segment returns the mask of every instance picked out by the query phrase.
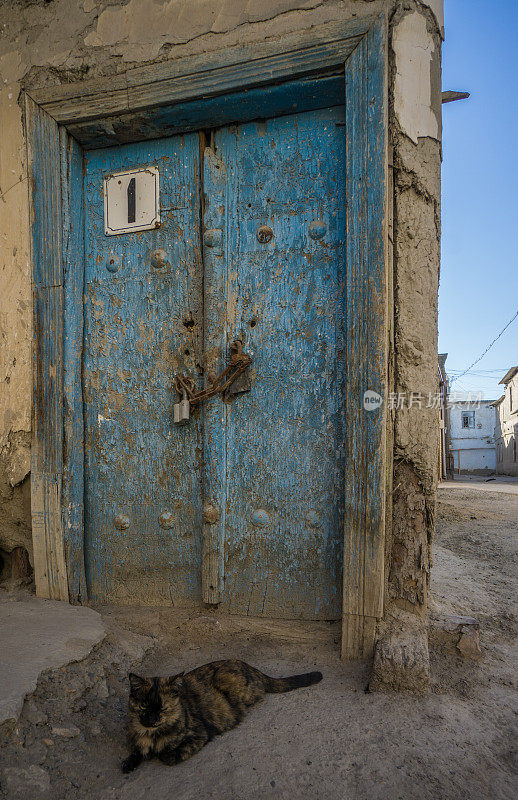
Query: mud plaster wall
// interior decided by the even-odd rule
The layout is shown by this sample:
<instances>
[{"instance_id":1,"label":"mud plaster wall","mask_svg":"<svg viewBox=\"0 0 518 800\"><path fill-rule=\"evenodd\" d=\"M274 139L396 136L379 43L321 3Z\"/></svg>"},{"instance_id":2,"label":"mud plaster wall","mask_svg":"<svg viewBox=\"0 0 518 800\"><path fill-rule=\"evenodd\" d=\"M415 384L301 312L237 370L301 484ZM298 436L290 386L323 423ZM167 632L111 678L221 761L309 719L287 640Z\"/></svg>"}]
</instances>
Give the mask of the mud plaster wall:
<instances>
[{"instance_id":1,"label":"mud plaster wall","mask_svg":"<svg viewBox=\"0 0 518 800\"><path fill-rule=\"evenodd\" d=\"M439 412L432 401L438 392L437 361L437 303L440 261L440 203L441 125L440 60L442 29L439 19L429 10L417 9L412 2L400 2L391 17L391 47L389 55L391 94L390 132L392 153L393 211L393 315L390 339L389 375L393 390L394 406L388 431L388 441L393 460L387 515L392 524L387 526L385 576L385 616L378 626L370 688L426 690L430 679L428 647L425 619L431 567L437 481Z\"/></svg>"},{"instance_id":2,"label":"mud plaster wall","mask_svg":"<svg viewBox=\"0 0 518 800\"><path fill-rule=\"evenodd\" d=\"M394 315L392 328L391 387L395 392L435 391L437 370L436 311L439 256L440 133L440 42L442 30L442 0L264 0L260 2L229 0L49 0L0 0L0 263L2 290L0 294L1 389L0 394L0 548L17 538L29 542L29 511L28 474L30 465L32 306L30 267L26 150L19 99L20 89L62 83L118 73L130 67L274 37L329 21L386 12L391 20L392 49L390 56L390 130L394 164ZM394 451L394 530L387 543L387 601L423 611L430 563L429 544L432 536L436 454L436 410L395 413L388 442Z\"/></svg>"},{"instance_id":3,"label":"mud plaster wall","mask_svg":"<svg viewBox=\"0 0 518 800\"><path fill-rule=\"evenodd\" d=\"M432 14L417 13L410 3L401 3L392 19L392 46L390 56L394 113L391 128L393 152L394 208L394 392L404 400L394 409L394 464L392 498L392 532L387 538L387 601L407 610L424 613L429 580L438 458L438 409L433 407L438 388L437 367L437 301L440 253L440 161L441 157L440 56L441 39ZM409 98L417 93L414 116L409 107ZM415 403L409 408L409 398L413 392Z\"/></svg>"}]
</instances>

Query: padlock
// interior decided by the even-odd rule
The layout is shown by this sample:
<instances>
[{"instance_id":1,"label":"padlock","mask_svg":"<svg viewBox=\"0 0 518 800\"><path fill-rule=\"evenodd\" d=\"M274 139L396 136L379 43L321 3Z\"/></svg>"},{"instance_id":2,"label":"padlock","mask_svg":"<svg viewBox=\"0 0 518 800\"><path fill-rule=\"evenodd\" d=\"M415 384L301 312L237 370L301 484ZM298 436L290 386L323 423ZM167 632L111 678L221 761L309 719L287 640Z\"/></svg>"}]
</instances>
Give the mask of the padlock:
<instances>
[{"instance_id":1,"label":"padlock","mask_svg":"<svg viewBox=\"0 0 518 800\"><path fill-rule=\"evenodd\" d=\"M185 390L182 390L182 400L174 404L174 423L179 424L183 424L189 421L190 415L190 403Z\"/></svg>"},{"instance_id":2,"label":"padlock","mask_svg":"<svg viewBox=\"0 0 518 800\"><path fill-rule=\"evenodd\" d=\"M190 415L190 404L189 400L185 391L183 391L182 395L182 399L180 403L180 415L182 424L189 421Z\"/></svg>"}]
</instances>

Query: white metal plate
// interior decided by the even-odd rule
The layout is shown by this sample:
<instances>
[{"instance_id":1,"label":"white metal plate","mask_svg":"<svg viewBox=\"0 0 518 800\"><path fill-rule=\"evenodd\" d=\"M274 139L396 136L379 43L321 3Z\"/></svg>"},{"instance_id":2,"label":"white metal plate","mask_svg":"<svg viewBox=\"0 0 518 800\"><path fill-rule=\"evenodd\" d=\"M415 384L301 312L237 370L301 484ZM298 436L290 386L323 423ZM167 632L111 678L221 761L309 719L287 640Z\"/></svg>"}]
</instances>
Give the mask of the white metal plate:
<instances>
[{"instance_id":1,"label":"white metal plate","mask_svg":"<svg viewBox=\"0 0 518 800\"><path fill-rule=\"evenodd\" d=\"M159 192L159 169L155 165L142 168L114 173L104 179L104 213L105 235L112 235L147 230L159 227L160 223Z\"/></svg>"}]
</instances>

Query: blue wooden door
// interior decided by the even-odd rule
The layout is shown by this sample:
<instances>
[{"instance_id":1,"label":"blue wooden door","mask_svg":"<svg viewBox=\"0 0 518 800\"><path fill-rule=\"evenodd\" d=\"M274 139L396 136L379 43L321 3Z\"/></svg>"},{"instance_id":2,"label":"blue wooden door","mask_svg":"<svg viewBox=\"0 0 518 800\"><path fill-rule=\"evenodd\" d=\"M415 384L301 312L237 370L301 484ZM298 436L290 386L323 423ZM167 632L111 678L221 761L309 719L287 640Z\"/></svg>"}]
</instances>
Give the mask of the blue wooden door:
<instances>
[{"instance_id":1,"label":"blue wooden door","mask_svg":"<svg viewBox=\"0 0 518 800\"><path fill-rule=\"evenodd\" d=\"M345 156L344 111L339 107L221 129L215 135L215 148L225 173L227 203L224 216L224 298L213 292L206 302L207 325L220 326L227 342L240 335L252 357L251 391L224 405L220 412L225 424L213 428L205 449L207 459L224 452L224 463L219 459L221 477L217 485L222 496L215 499L224 516L219 537L221 552L221 603L229 612L278 617L339 618L341 611L344 476L345 278Z\"/></svg>"},{"instance_id":2,"label":"blue wooden door","mask_svg":"<svg viewBox=\"0 0 518 800\"><path fill-rule=\"evenodd\" d=\"M201 597L201 544L200 421L194 419L189 426L173 427L173 376L179 371L197 372L203 355L202 324L192 325L192 319L200 319L202 284L200 233L200 179L198 135L194 134L87 153L85 181L86 218L85 247L86 258L84 360L85 431L85 555L89 595L93 600L125 603L164 604L183 601L197 602ZM103 179L111 172L157 164L160 174L161 227L154 230L110 236L104 234L103 203ZM155 251L165 251L163 263L154 258Z\"/></svg>"},{"instance_id":3,"label":"blue wooden door","mask_svg":"<svg viewBox=\"0 0 518 800\"><path fill-rule=\"evenodd\" d=\"M199 164L200 140L196 134L91 153L87 158L86 185L85 387L87 440L86 485L86 557L90 592L94 599L151 603L210 602L236 614L325 619L341 616L341 598L344 483L345 277L345 138L342 106L218 129ZM148 164L160 166L162 222L160 230L110 237L103 235L101 185L107 172ZM249 391L227 401L212 399L183 427L172 423L173 383L176 372L188 372L199 386L225 365L230 342L239 336L253 358ZM156 270L150 261L156 248L167 252L167 265Z\"/></svg>"}]
</instances>

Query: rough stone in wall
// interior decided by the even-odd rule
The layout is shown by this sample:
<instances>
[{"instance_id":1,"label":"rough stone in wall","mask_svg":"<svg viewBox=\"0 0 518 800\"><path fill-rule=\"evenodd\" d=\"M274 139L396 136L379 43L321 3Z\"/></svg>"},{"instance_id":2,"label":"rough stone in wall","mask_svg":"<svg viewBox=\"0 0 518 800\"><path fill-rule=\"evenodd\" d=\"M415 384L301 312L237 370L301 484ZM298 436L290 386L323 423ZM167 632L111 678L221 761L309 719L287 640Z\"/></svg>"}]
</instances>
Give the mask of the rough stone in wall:
<instances>
[{"instance_id":1,"label":"rough stone in wall","mask_svg":"<svg viewBox=\"0 0 518 800\"><path fill-rule=\"evenodd\" d=\"M0 554L2 558L0 573L0 580L14 578L23 578L28 577L32 560L32 537L31 532L29 467L30 441L30 433L22 431L8 434L6 443L0 453Z\"/></svg>"},{"instance_id":2,"label":"rough stone in wall","mask_svg":"<svg viewBox=\"0 0 518 800\"><path fill-rule=\"evenodd\" d=\"M2 449L0 457L4 466L4 483L13 488L18 485L25 479L29 472L30 468L30 433L25 431L18 431L14 432L10 431L7 438L7 442ZM0 489L4 494L6 489Z\"/></svg>"},{"instance_id":3,"label":"rough stone in wall","mask_svg":"<svg viewBox=\"0 0 518 800\"><path fill-rule=\"evenodd\" d=\"M424 620L394 607L379 625L372 672L369 684L369 691L383 690L400 691L407 691L417 694L422 694L427 690L430 680L430 664L428 644L427 626Z\"/></svg>"},{"instance_id":4,"label":"rough stone in wall","mask_svg":"<svg viewBox=\"0 0 518 800\"><path fill-rule=\"evenodd\" d=\"M414 610L421 612L425 609L430 567L430 532L431 528L425 493L415 469L407 461L399 461L395 463L394 472L392 545L388 581L389 596L397 605L409 606Z\"/></svg>"},{"instance_id":5,"label":"rough stone in wall","mask_svg":"<svg viewBox=\"0 0 518 800\"><path fill-rule=\"evenodd\" d=\"M480 641L480 624L477 619L467 616L450 615L442 616L432 613L430 616L431 634L434 640L434 644L442 649L447 650L451 653L459 654L465 659L477 661L483 657Z\"/></svg>"}]
</instances>

